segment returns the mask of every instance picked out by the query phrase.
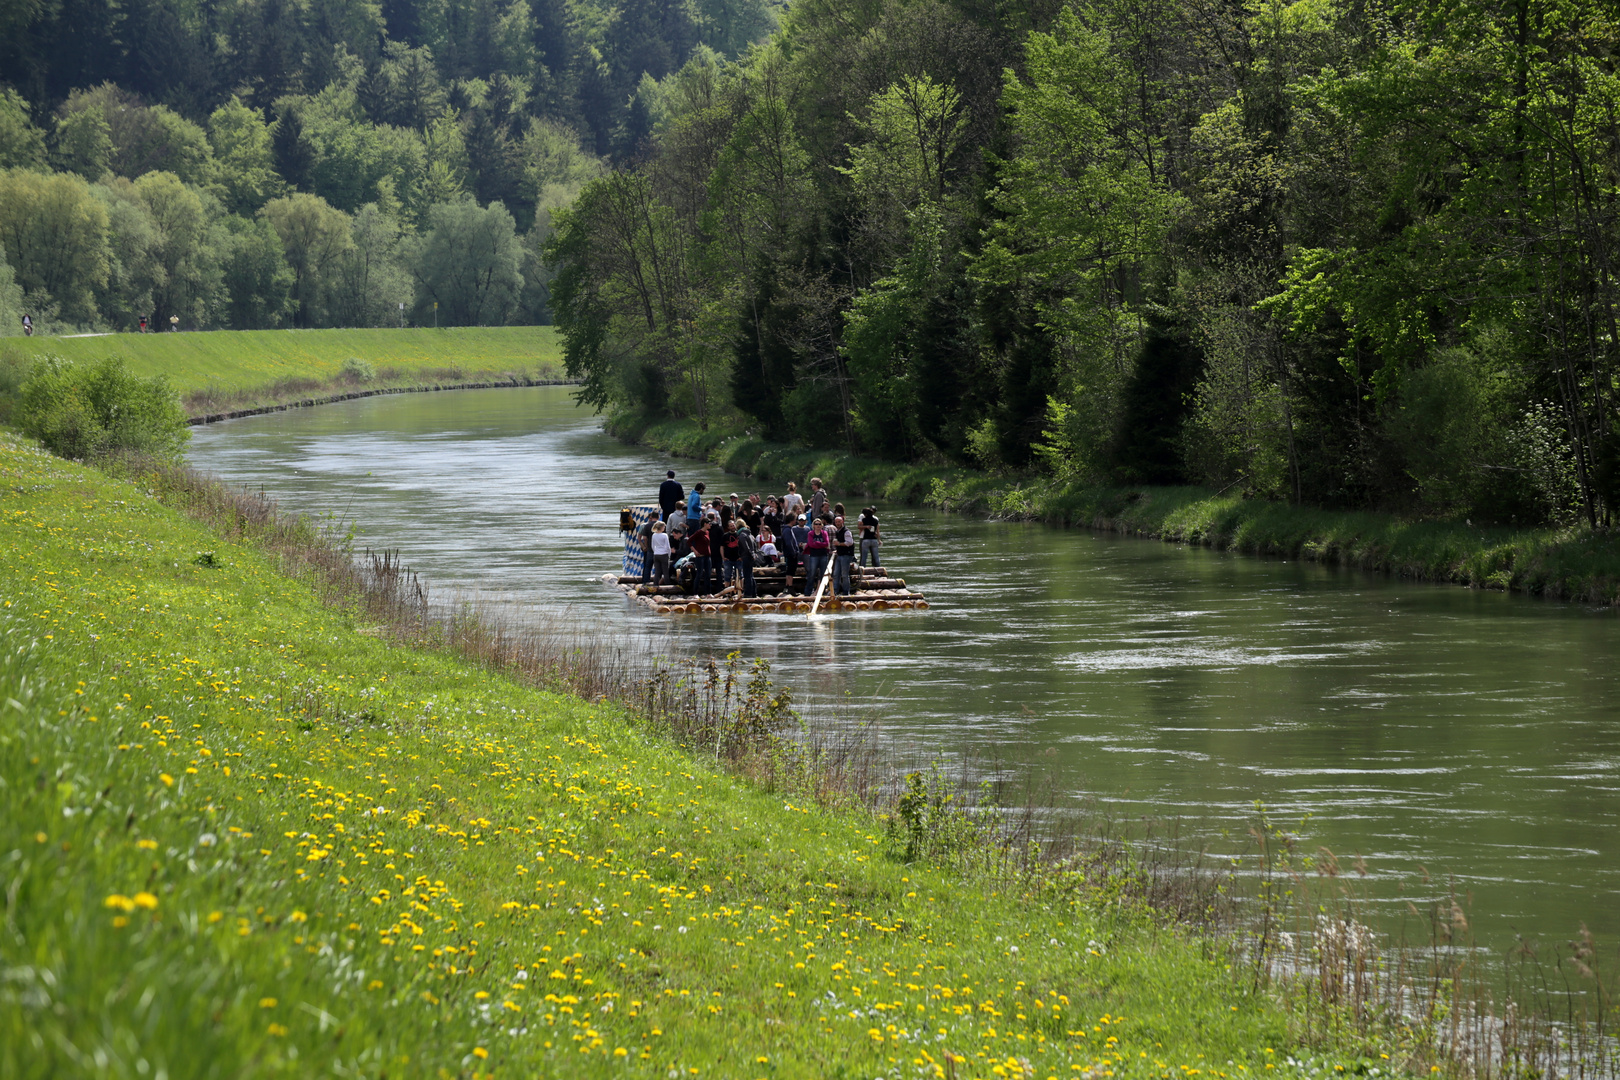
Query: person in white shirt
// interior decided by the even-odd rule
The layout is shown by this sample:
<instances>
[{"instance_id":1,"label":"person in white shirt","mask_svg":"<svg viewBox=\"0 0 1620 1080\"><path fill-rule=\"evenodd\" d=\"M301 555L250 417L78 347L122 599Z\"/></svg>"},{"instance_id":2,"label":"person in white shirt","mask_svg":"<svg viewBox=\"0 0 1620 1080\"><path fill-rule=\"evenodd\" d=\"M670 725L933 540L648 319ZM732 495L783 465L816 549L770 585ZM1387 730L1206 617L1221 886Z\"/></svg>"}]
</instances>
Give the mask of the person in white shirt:
<instances>
[{"instance_id":1,"label":"person in white shirt","mask_svg":"<svg viewBox=\"0 0 1620 1080\"><path fill-rule=\"evenodd\" d=\"M664 585L670 579L670 565L671 543L664 521L656 521L653 525L653 532L651 538L651 548L654 566L653 571L654 585Z\"/></svg>"},{"instance_id":2,"label":"person in white shirt","mask_svg":"<svg viewBox=\"0 0 1620 1080\"><path fill-rule=\"evenodd\" d=\"M796 492L796 483L790 482L787 485L787 494L783 497L782 504L785 515L797 516L803 513L804 507L804 499Z\"/></svg>"}]
</instances>

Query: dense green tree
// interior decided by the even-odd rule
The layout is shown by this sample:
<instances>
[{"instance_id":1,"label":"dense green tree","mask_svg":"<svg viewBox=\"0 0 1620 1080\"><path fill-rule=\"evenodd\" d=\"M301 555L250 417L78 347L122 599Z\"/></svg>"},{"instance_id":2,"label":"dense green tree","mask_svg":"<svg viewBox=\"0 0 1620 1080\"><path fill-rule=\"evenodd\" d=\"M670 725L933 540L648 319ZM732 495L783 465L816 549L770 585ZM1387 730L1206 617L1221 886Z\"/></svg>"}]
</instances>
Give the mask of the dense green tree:
<instances>
[{"instance_id":1,"label":"dense green tree","mask_svg":"<svg viewBox=\"0 0 1620 1080\"><path fill-rule=\"evenodd\" d=\"M196 328L210 324L220 287L218 260L212 225L221 216L212 199L168 172L147 172L134 182L134 192L146 208L153 226L152 254L155 266L152 305L159 326L169 324L171 317L178 317L182 326Z\"/></svg>"},{"instance_id":2,"label":"dense green tree","mask_svg":"<svg viewBox=\"0 0 1620 1080\"><path fill-rule=\"evenodd\" d=\"M6 258L3 246L0 246L0 336L9 336L21 333L20 319L24 313L22 288L15 281L15 273Z\"/></svg>"},{"instance_id":3,"label":"dense green tree","mask_svg":"<svg viewBox=\"0 0 1620 1080\"><path fill-rule=\"evenodd\" d=\"M46 164L46 153L44 133L33 121L27 101L14 90L0 88L0 168L23 167L39 168Z\"/></svg>"},{"instance_id":4,"label":"dense green tree","mask_svg":"<svg viewBox=\"0 0 1620 1080\"><path fill-rule=\"evenodd\" d=\"M223 221L223 235L219 241L222 291L223 325L236 330L277 328L289 321L296 308L293 291L296 282L294 273L284 256L280 237L264 215L249 219L232 216Z\"/></svg>"},{"instance_id":5,"label":"dense green tree","mask_svg":"<svg viewBox=\"0 0 1620 1080\"><path fill-rule=\"evenodd\" d=\"M283 183L293 190L309 191L313 184L314 150L304 128L303 115L305 104L304 98L287 97L276 102L277 118L271 130L271 152L276 171Z\"/></svg>"},{"instance_id":6,"label":"dense green tree","mask_svg":"<svg viewBox=\"0 0 1620 1080\"><path fill-rule=\"evenodd\" d=\"M53 142L52 161L61 170L75 173L88 180L98 180L109 172L114 151L110 127L100 109L86 109L61 118L57 124Z\"/></svg>"},{"instance_id":7,"label":"dense green tree","mask_svg":"<svg viewBox=\"0 0 1620 1080\"><path fill-rule=\"evenodd\" d=\"M59 306L61 317L72 322L89 323L96 318L95 292L106 284L109 272L108 217L106 209L85 180L73 174L48 175L21 169L0 171L0 239L28 302L32 306L54 303Z\"/></svg>"},{"instance_id":8,"label":"dense green tree","mask_svg":"<svg viewBox=\"0 0 1620 1080\"><path fill-rule=\"evenodd\" d=\"M83 112L100 112L111 141L111 155L106 164L112 173L134 179L153 171L169 171L190 184L209 184L215 179L215 165L206 133L201 127L161 105L147 107L136 97L111 83L104 83L91 90L74 92L61 109L64 119Z\"/></svg>"},{"instance_id":9,"label":"dense green tree","mask_svg":"<svg viewBox=\"0 0 1620 1080\"><path fill-rule=\"evenodd\" d=\"M135 329L142 315L150 319L154 314L154 293L164 272L160 264L160 236L148 202L136 189L134 182L122 177L109 177L106 181L93 186L91 190L105 205L108 217L108 274L106 282L97 292L96 305L101 318L118 330Z\"/></svg>"},{"instance_id":10,"label":"dense green tree","mask_svg":"<svg viewBox=\"0 0 1620 1080\"><path fill-rule=\"evenodd\" d=\"M221 198L227 210L234 214L251 215L269 200L282 194L285 184L276 171L272 129L260 112L246 105L236 96L209 115L208 136L217 163Z\"/></svg>"},{"instance_id":11,"label":"dense green tree","mask_svg":"<svg viewBox=\"0 0 1620 1080\"><path fill-rule=\"evenodd\" d=\"M331 302L330 318L340 326L398 326L402 320L402 306L408 306L412 298L411 280L403 261L404 253L400 226L374 203L368 203L355 212L350 223L351 247L342 257Z\"/></svg>"},{"instance_id":12,"label":"dense green tree","mask_svg":"<svg viewBox=\"0 0 1620 1080\"><path fill-rule=\"evenodd\" d=\"M293 326L305 328L327 324L329 309L344 261L353 247L349 217L316 195L295 193L268 202L259 213L275 230L292 274Z\"/></svg>"},{"instance_id":13,"label":"dense green tree","mask_svg":"<svg viewBox=\"0 0 1620 1080\"><path fill-rule=\"evenodd\" d=\"M482 209L471 198L434 206L428 211L424 234L413 252L412 271L415 281L415 318L417 322L454 326L504 325L517 303L522 286L521 272L522 252L512 215L498 202Z\"/></svg>"}]
</instances>

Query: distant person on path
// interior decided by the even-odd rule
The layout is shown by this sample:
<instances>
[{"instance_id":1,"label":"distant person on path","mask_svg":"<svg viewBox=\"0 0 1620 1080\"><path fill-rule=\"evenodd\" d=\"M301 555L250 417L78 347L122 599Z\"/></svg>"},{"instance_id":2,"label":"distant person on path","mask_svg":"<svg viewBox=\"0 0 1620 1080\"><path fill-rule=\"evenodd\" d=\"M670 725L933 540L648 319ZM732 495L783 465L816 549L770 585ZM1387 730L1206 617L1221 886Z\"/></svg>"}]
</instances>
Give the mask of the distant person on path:
<instances>
[{"instance_id":1,"label":"distant person on path","mask_svg":"<svg viewBox=\"0 0 1620 1080\"><path fill-rule=\"evenodd\" d=\"M860 534L860 565L864 567L868 566L868 556L872 557L870 566L880 566L881 562L879 549L881 545L881 535L879 521L873 505L864 509L859 520Z\"/></svg>"},{"instance_id":2,"label":"distant person on path","mask_svg":"<svg viewBox=\"0 0 1620 1080\"><path fill-rule=\"evenodd\" d=\"M148 332L148 318L143 314L139 319L139 332L144 334Z\"/></svg>"},{"instance_id":3,"label":"distant person on path","mask_svg":"<svg viewBox=\"0 0 1620 1080\"><path fill-rule=\"evenodd\" d=\"M846 526L843 515L835 516L831 534L833 550L833 595L849 596L852 592L851 569L854 560L856 545L855 534Z\"/></svg>"},{"instance_id":4,"label":"distant person on path","mask_svg":"<svg viewBox=\"0 0 1620 1080\"><path fill-rule=\"evenodd\" d=\"M831 541L824 524L820 519L812 519L802 548L805 568L805 590L807 594L814 593L828 566L831 553Z\"/></svg>"},{"instance_id":5,"label":"distant person on path","mask_svg":"<svg viewBox=\"0 0 1620 1080\"><path fill-rule=\"evenodd\" d=\"M33 320L29 314L24 314L21 319L22 327L25 336L31 337L34 330Z\"/></svg>"},{"instance_id":6,"label":"distant person on path","mask_svg":"<svg viewBox=\"0 0 1620 1080\"><path fill-rule=\"evenodd\" d=\"M809 511L812 521L830 521L827 512L830 499L819 478L812 478L811 482L812 492L809 502Z\"/></svg>"},{"instance_id":7,"label":"distant person on path","mask_svg":"<svg viewBox=\"0 0 1620 1080\"><path fill-rule=\"evenodd\" d=\"M171 315L169 319L170 329L171 332L178 332L178 327L179 319L177 315Z\"/></svg>"},{"instance_id":8,"label":"distant person on path","mask_svg":"<svg viewBox=\"0 0 1620 1080\"><path fill-rule=\"evenodd\" d=\"M666 522L678 511L683 510L686 500L686 495L682 485L676 481L674 470L668 470L659 490L659 503L661 511L661 518Z\"/></svg>"},{"instance_id":9,"label":"distant person on path","mask_svg":"<svg viewBox=\"0 0 1620 1080\"><path fill-rule=\"evenodd\" d=\"M789 482L787 486L787 493L783 496L782 505L784 513L796 516L804 512L804 499L797 492L795 483Z\"/></svg>"},{"instance_id":10,"label":"distant person on path","mask_svg":"<svg viewBox=\"0 0 1620 1080\"><path fill-rule=\"evenodd\" d=\"M671 555L671 543L665 522L660 521L653 523L650 543L652 555L654 585L659 586L666 584L669 578Z\"/></svg>"},{"instance_id":11,"label":"distant person on path","mask_svg":"<svg viewBox=\"0 0 1620 1080\"><path fill-rule=\"evenodd\" d=\"M687 528L689 533L696 529L703 517L703 496L705 489L705 484L699 481L693 488L686 502L686 508Z\"/></svg>"}]
</instances>

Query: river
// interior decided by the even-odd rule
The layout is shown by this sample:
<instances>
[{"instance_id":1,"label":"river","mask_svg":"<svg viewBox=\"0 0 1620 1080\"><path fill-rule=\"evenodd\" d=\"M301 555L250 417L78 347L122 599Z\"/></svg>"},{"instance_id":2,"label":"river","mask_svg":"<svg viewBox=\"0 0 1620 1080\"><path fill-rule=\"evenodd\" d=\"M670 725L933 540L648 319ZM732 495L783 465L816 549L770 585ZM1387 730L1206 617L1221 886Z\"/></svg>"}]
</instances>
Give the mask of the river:
<instances>
[{"instance_id":1,"label":"river","mask_svg":"<svg viewBox=\"0 0 1620 1080\"><path fill-rule=\"evenodd\" d=\"M439 594L464 588L634 644L657 639L684 653L761 655L825 716L879 716L883 741L898 758L992 764L1051 782L1067 801L1123 821L1157 816L1223 850L1240 847L1261 802L1273 823L1301 834L1302 849L1365 859L1370 908L1395 912L1454 888L1469 910L1477 942L1500 951L1521 934L1547 943L1570 940L1583 922L1603 936L1620 932L1620 625L1608 611L1041 525L985 521L909 508L883 507L885 565L929 595L930 611L847 614L811 623L800 615L655 617L598 581L619 560L618 507L650 500L669 466L686 485L705 479L711 496L760 487L712 468L617 443L559 387L386 396L237 420L196 429L189 459L236 485L265 489L287 508L357 523L360 544L398 548Z\"/></svg>"}]
</instances>

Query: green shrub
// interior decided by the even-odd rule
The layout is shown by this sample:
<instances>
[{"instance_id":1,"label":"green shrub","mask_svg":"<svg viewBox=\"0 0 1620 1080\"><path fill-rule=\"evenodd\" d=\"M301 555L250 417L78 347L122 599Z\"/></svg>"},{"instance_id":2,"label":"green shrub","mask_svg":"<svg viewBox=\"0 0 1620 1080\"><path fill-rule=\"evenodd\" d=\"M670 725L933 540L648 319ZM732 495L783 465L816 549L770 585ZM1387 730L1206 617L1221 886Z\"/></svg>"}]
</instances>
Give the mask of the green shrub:
<instances>
[{"instance_id":1,"label":"green shrub","mask_svg":"<svg viewBox=\"0 0 1620 1080\"><path fill-rule=\"evenodd\" d=\"M65 458L88 459L123 454L177 458L191 435L179 399L162 376L143 380L129 373L121 359L111 358L90 364L73 364L56 357L45 357L34 367L18 393L13 420L24 433L36 438L52 452Z\"/></svg>"},{"instance_id":2,"label":"green shrub","mask_svg":"<svg viewBox=\"0 0 1620 1080\"><path fill-rule=\"evenodd\" d=\"M375 380L377 376L377 371L371 363L358 357L351 356L342 363L340 371L341 377L353 382L369 382Z\"/></svg>"},{"instance_id":3,"label":"green shrub","mask_svg":"<svg viewBox=\"0 0 1620 1080\"><path fill-rule=\"evenodd\" d=\"M15 408L17 396L31 369L31 355L13 344L0 345L0 423L10 423Z\"/></svg>"}]
</instances>

